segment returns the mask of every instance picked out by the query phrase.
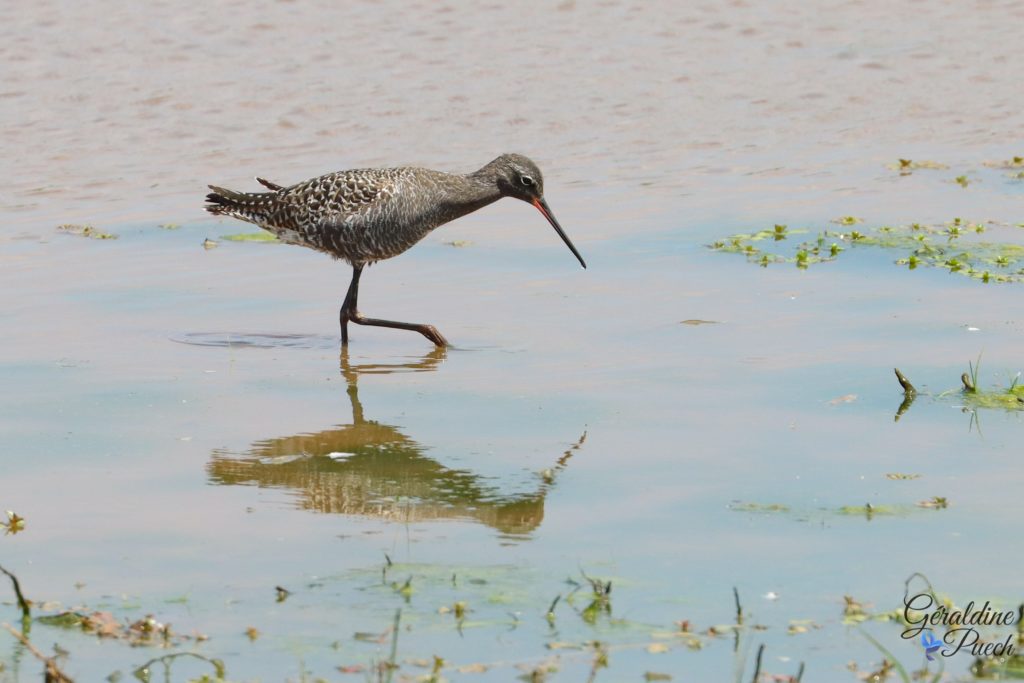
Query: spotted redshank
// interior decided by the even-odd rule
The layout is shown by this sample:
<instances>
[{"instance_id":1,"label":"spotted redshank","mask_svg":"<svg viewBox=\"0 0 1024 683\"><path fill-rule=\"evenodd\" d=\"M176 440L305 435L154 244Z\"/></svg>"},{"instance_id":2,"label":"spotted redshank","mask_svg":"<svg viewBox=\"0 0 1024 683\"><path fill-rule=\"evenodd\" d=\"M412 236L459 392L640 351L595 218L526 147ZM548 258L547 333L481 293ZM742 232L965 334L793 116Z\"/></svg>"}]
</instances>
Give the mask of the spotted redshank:
<instances>
[{"instance_id":1,"label":"spotted redshank","mask_svg":"<svg viewBox=\"0 0 1024 683\"><path fill-rule=\"evenodd\" d=\"M348 322L417 331L441 348L449 343L432 325L365 318L357 309L359 280L364 266L402 254L439 226L491 204L503 197L513 197L532 204L540 211L585 269L585 262L555 218L543 196L543 179L540 169L530 159L518 154L503 154L475 172L463 175L413 167L351 170L331 173L287 187L257 177L257 181L271 191L259 193L238 192L211 185L205 209L214 215L226 215L253 223L277 236L283 242L309 247L346 261L353 267L352 279L339 313L342 343L348 344Z\"/></svg>"}]
</instances>

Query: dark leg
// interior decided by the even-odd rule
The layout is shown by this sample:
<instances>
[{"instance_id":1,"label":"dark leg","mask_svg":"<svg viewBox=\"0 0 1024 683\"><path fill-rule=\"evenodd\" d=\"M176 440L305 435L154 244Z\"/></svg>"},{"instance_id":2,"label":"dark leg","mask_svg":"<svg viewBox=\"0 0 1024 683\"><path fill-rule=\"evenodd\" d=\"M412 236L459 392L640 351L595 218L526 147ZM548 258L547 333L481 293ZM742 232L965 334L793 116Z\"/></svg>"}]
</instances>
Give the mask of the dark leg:
<instances>
[{"instance_id":1,"label":"dark leg","mask_svg":"<svg viewBox=\"0 0 1024 683\"><path fill-rule=\"evenodd\" d=\"M358 294L358 284L363 265L353 266L353 274L351 282L339 314L342 342L343 346L348 344L348 333L347 324L351 317L351 312L356 311L356 301Z\"/></svg>"},{"instance_id":2,"label":"dark leg","mask_svg":"<svg viewBox=\"0 0 1024 683\"><path fill-rule=\"evenodd\" d=\"M351 283L340 313L340 319L343 345L347 345L348 341L347 325L348 321L361 325L394 328L419 332L437 346L442 347L448 346L447 340L431 325L401 322L367 318L358 313L358 287L363 265L355 265L353 269L353 275Z\"/></svg>"}]
</instances>

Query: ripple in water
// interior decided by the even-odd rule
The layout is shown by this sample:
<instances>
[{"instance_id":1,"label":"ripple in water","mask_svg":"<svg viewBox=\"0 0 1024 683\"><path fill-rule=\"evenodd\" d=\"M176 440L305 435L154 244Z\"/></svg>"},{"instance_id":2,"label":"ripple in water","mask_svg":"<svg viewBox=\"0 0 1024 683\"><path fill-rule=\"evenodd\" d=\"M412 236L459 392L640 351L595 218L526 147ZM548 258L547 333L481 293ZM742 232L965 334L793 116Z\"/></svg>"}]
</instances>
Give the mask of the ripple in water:
<instances>
[{"instance_id":1,"label":"ripple in water","mask_svg":"<svg viewBox=\"0 0 1024 683\"><path fill-rule=\"evenodd\" d=\"M331 349L337 347L338 341L335 336L300 334L272 334L217 332L197 332L171 336L171 340L180 343L201 346L227 348L286 348L309 349Z\"/></svg>"}]
</instances>

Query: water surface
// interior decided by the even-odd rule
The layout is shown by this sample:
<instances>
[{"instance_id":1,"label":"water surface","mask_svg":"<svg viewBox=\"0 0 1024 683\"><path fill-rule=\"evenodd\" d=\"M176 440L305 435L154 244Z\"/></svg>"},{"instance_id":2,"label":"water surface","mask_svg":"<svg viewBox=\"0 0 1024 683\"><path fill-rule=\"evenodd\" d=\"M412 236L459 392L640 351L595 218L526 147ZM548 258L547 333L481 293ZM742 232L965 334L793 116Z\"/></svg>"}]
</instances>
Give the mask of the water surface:
<instances>
[{"instance_id":1,"label":"water surface","mask_svg":"<svg viewBox=\"0 0 1024 683\"><path fill-rule=\"evenodd\" d=\"M885 612L900 605L905 577L918 570L953 599L1019 603L1020 412L965 411L958 376L982 353L981 384L1008 386L1020 368L1019 287L986 285L938 270L907 271L891 263L902 254L854 249L831 265L759 268L705 247L717 238L781 224L818 230L839 216L858 215L867 225L991 218L990 239L1020 243L1021 182L984 163L1020 155L1018 5L893 6L874 2L700 5L414 6L402 12L375 4L100 7L88 3L0 9L0 56L11 74L2 91L6 227L0 236L3 307L0 413L0 505L27 518L24 532L0 538L0 564L15 572L40 613L69 608L109 611L126 622L151 614L188 638L165 650L34 624L31 638L43 651L59 642L75 680L98 680L173 651L223 659L230 681L364 678L339 672L389 658L395 612L401 609L397 676L426 675L439 655L446 680L507 680L556 659L552 680L586 680L601 641L611 665L597 679L640 680L646 671L702 680L726 680L765 643L764 672L791 675L806 661L805 680L857 680L846 664L876 670L883 655L842 619L845 594ZM350 270L318 254L282 245L223 241L247 226L205 219L199 206L207 182L252 189L255 173L286 183L340 167L411 163L467 171L510 149L527 153L545 168L548 199L590 266L583 272L533 208L507 200L438 231L407 254L366 271L360 305L367 314L434 323L456 346L439 354L416 334L356 327L347 355L338 350L336 315ZM3 631L0 681L36 680L40 666ZM910 668L921 666L922 650L888 623L864 626ZM748 616L742 638L707 635L707 628L735 621L734 586ZM57 232L60 222L90 223L119 237L96 241ZM902 417L894 365L910 376L922 394ZM612 581L610 609L594 605L586 577ZM949 166L902 175L889 166L902 156ZM175 660L170 681L212 671L200 660ZM674 632L686 620L700 635L700 651ZM0 620L18 623L17 609L3 593ZM969 656L946 663L953 676L968 677ZM866 503L889 514L843 514ZM811 620L805 632L790 633L791 620ZM947 509L917 506L939 495Z\"/></svg>"}]
</instances>

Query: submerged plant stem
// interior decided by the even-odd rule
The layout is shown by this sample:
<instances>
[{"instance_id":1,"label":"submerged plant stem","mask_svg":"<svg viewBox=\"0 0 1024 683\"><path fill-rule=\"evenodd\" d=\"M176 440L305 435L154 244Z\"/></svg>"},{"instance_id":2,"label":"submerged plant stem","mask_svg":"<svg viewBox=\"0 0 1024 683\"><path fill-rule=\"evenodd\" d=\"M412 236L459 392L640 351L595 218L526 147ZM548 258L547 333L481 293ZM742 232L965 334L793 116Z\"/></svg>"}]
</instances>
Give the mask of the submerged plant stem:
<instances>
[{"instance_id":1,"label":"submerged plant stem","mask_svg":"<svg viewBox=\"0 0 1024 683\"><path fill-rule=\"evenodd\" d=\"M38 650L24 634L19 632L8 624L4 623L3 627L7 630L34 656L39 660L44 663L45 671L45 679L46 683L74 683L74 681L63 672L58 666L54 657L48 657Z\"/></svg>"},{"instance_id":2,"label":"submerged plant stem","mask_svg":"<svg viewBox=\"0 0 1024 683\"><path fill-rule=\"evenodd\" d=\"M386 682L391 683L393 677L393 673L397 667L397 653L398 639L401 617L401 609L397 609L394 618L392 638L390 654L387 666L388 672Z\"/></svg>"},{"instance_id":3,"label":"submerged plant stem","mask_svg":"<svg viewBox=\"0 0 1024 683\"><path fill-rule=\"evenodd\" d=\"M765 645L762 643L759 647L757 653L755 663L755 667L752 679L751 678L752 683L757 683L758 679L759 679L761 670L763 653L764 653Z\"/></svg>"},{"instance_id":4,"label":"submerged plant stem","mask_svg":"<svg viewBox=\"0 0 1024 683\"><path fill-rule=\"evenodd\" d=\"M905 394L915 394L917 390L903 374L898 368L894 368L895 374L899 383L903 389Z\"/></svg>"},{"instance_id":5,"label":"submerged plant stem","mask_svg":"<svg viewBox=\"0 0 1024 683\"><path fill-rule=\"evenodd\" d=\"M19 582L16 576L7 570L2 566L0 566L0 572L8 576L11 580L18 604L23 616L23 620L31 620L30 604L25 598L21 590Z\"/></svg>"}]
</instances>

